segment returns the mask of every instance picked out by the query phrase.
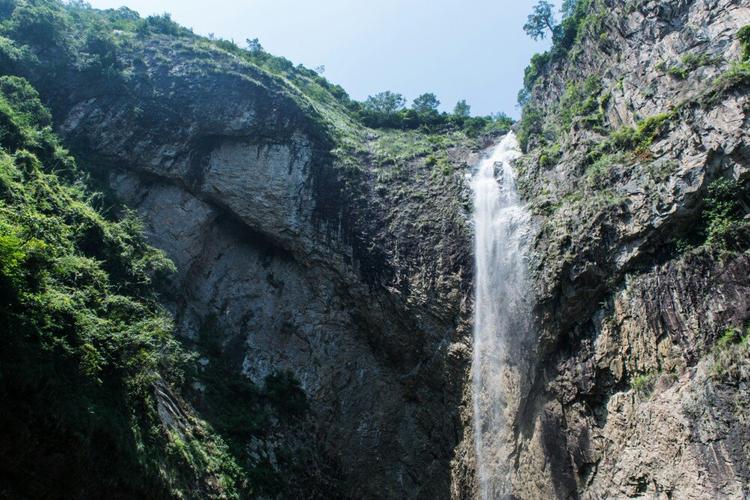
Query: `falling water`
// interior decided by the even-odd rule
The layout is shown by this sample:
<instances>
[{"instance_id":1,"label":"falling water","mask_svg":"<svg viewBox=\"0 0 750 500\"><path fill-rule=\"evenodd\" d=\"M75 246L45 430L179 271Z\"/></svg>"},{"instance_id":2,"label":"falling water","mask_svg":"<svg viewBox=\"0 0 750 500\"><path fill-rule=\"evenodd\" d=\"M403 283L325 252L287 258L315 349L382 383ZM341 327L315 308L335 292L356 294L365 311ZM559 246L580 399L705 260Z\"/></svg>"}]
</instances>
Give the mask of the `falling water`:
<instances>
[{"instance_id":1,"label":"falling water","mask_svg":"<svg viewBox=\"0 0 750 500\"><path fill-rule=\"evenodd\" d=\"M518 143L514 133L509 133L480 163L473 177L475 240L475 296L474 351L472 368L474 413L474 426L479 494L483 500L498 499L511 495L509 482L511 443L506 427L510 415L517 406L511 388L517 385L510 353L514 340L526 335L528 330L527 289L524 243L529 221L528 211L520 202L516 189L512 162L521 155Z\"/></svg>"}]
</instances>

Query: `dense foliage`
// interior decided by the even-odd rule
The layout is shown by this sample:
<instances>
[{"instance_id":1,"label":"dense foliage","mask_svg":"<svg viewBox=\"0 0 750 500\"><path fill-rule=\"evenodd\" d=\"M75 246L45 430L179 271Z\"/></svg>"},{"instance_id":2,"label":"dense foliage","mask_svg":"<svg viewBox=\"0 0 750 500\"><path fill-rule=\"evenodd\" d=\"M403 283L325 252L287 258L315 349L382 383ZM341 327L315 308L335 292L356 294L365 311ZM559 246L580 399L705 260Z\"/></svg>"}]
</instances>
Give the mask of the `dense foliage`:
<instances>
[{"instance_id":1,"label":"dense foliage","mask_svg":"<svg viewBox=\"0 0 750 500\"><path fill-rule=\"evenodd\" d=\"M742 252L750 247L750 223L745 217L744 200L747 196L746 191L741 184L733 180L722 178L710 182L695 221L674 241L677 252L682 252L695 248L712 252L722 255L737 252Z\"/></svg>"},{"instance_id":2,"label":"dense foliage","mask_svg":"<svg viewBox=\"0 0 750 500\"><path fill-rule=\"evenodd\" d=\"M45 497L66 493L91 497L103 496L108 489L142 495L167 496L192 491L199 476L214 475L225 493L232 493L241 480L239 469L226 452L222 441L197 420L189 425L203 434L199 446L205 461L188 464L193 455L174 453L170 435L159 422L155 387L180 386L191 358L173 337L170 316L159 307L153 283L172 270L172 264L158 251L144 243L136 217L126 212L116 221L107 220L91 206L92 196L79 179L86 179L50 131L51 118L28 83L18 77L0 77L0 265L0 383L1 470L11 496Z\"/></svg>"},{"instance_id":3,"label":"dense foliage","mask_svg":"<svg viewBox=\"0 0 750 500\"><path fill-rule=\"evenodd\" d=\"M493 116L469 116L467 107L459 106L458 113L420 112L415 109L402 109L396 112L386 113L365 108L357 112L357 117L366 125L373 128L385 128L407 130L422 129L430 133L443 132L451 130L461 130L471 137L475 137L484 134L501 134L507 132L515 122L509 117L501 113Z\"/></svg>"}]
</instances>

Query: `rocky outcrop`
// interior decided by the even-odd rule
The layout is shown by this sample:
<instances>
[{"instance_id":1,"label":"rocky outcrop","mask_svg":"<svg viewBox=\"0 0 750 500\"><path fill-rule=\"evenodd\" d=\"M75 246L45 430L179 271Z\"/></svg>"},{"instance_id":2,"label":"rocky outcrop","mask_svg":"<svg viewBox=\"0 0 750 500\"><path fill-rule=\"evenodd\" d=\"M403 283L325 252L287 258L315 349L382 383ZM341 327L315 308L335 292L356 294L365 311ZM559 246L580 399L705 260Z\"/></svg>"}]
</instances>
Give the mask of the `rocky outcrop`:
<instances>
[{"instance_id":1,"label":"rocky outcrop","mask_svg":"<svg viewBox=\"0 0 750 500\"><path fill-rule=\"evenodd\" d=\"M544 133L529 137L529 153L520 165L520 182L537 215L538 228L531 271L537 284L538 341L530 350L532 362L515 427L515 491L520 498L737 497L747 496L749 456L743 446L746 418L744 353L725 361L736 375L728 378L715 361L733 348L750 320L747 226L736 213L730 245L721 250L704 241L710 188L719 178L738 186L733 203L748 207L748 104L746 83L727 88L726 79L744 57L737 34L750 20L750 4L731 0L669 2L593 2L580 39L564 59L552 62L533 89L529 106L542 111ZM591 95L600 108L593 115L574 117L569 130L564 128L563 105L572 93L595 78L600 84ZM632 143L620 139L626 134L638 135Z\"/></svg>"},{"instance_id":2,"label":"rocky outcrop","mask_svg":"<svg viewBox=\"0 0 750 500\"><path fill-rule=\"evenodd\" d=\"M178 39L157 35L144 38L120 32L118 60L125 78L117 81L118 92L92 94L80 89L84 77L71 70L53 90L36 80L44 95L51 96L60 132L68 145L121 200L141 214L149 240L177 264L163 301L174 314L180 336L199 346L210 341L236 377L246 377L260 386L272 374L287 370L299 382L311 407L307 436L283 426L268 429L251 443L251 460L266 460L280 449L323 450L312 462L336 474L318 494L328 497L381 498L446 498L450 491L450 461L462 428L458 416L468 357L467 325L470 261L463 170L473 153L466 143L448 147L447 163L454 171L437 176L422 156L410 157L404 164L379 163L376 153L366 151L378 134L359 138L366 147L353 170L342 164L342 157L330 153L338 143L331 124L296 87L237 57L196 39ZM197 382L193 387L197 407L207 386ZM341 120L349 120L341 110L326 110ZM215 360L201 358L204 369Z\"/></svg>"}]
</instances>

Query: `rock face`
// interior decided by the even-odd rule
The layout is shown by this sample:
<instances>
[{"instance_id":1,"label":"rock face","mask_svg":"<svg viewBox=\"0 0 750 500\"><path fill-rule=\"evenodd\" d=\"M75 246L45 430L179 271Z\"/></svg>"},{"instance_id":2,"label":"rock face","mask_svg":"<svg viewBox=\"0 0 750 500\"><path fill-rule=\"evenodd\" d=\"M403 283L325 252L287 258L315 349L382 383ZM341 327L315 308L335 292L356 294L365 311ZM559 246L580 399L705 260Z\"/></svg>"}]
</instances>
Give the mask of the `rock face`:
<instances>
[{"instance_id":1,"label":"rock face","mask_svg":"<svg viewBox=\"0 0 750 500\"><path fill-rule=\"evenodd\" d=\"M372 154L361 153L357 185L349 190L324 118L303 103L287 83L216 48L207 56L183 41L157 36L144 40L122 36L120 62L131 79L119 82L126 91L117 95L80 95L80 76L68 74L53 101L60 132L75 153L95 169L122 202L142 215L150 242L167 253L177 266L165 300L184 339L219 343L223 358L237 374L260 384L271 374L287 370L299 381L311 405L311 427L302 440L324 454L315 460L336 471L335 490L323 492L325 497L378 498L447 498L450 490L450 460L461 431L459 416L469 349L466 334L471 265L462 169L473 153L459 144L449 150L449 162L460 170L448 176L434 176L422 157L403 165L412 175L393 179L377 193ZM272 431L253 447L268 451L292 438Z\"/></svg>"},{"instance_id":2,"label":"rock face","mask_svg":"<svg viewBox=\"0 0 750 500\"><path fill-rule=\"evenodd\" d=\"M536 283L538 336L528 355L532 359L514 428L515 493L519 498L698 498L743 497L748 495L750 455L747 449L747 350L734 342L747 332L750 317L747 227L749 160L747 80L729 78L744 57L737 32L750 21L750 3L743 1L687 1L591 2L591 13L568 57L550 63L533 88L528 106L541 111L540 132L529 137L529 153L519 165L520 183L537 216L538 228L531 272ZM711 192L719 178L737 187L730 203L742 207L733 217L729 246L706 243L683 246L683 241L705 239ZM588 81L598 83L591 96L598 105L593 115L564 120L569 98ZM633 145L619 139L628 133L641 133Z\"/></svg>"}]
</instances>

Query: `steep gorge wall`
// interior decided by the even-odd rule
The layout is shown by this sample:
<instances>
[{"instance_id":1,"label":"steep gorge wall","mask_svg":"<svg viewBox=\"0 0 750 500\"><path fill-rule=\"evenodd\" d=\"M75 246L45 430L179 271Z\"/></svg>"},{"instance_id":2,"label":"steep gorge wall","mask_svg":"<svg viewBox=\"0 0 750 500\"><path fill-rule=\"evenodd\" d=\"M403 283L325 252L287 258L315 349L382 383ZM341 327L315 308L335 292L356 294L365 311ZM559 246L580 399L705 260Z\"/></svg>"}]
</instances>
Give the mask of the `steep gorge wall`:
<instances>
[{"instance_id":1,"label":"steep gorge wall","mask_svg":"<svg viewBox=\"0 0 750 500\"><path fill-rule=\"evenodd\" d=\"M469 349L466 333L471 268L462 171L474 153L459 142L447 152L454 173L436 176L423 158L410 159L403 165L412 175L393 175L396 165L379 168L386 181L375 179L374 156L366 138L352 174L331 151L337 144L336 131L297 88L225 51L198 45L199 40L118 33L117 77L94 77L45 58L55 51L30 45L38 59L35 65L10 67L31 80L53 107L57 127L68 146L120 201L142 215L149 240L177 264L164 301L175 317L180 337L198 346L211 345L214 353L199 360L204 368L218 358L235 378L247 377L258 385L275 372L288 371L299 381L311 407L309 419L296 430L281 424L265 430L250 443L250 461L273 461L278 453L313 454L303 465L312 476L321 468L327 476L318 495L363 498L447 498L450 485L449 464L461 430L458 416ZM200 411L207 386L195 382L187 395ZM55 63L59 72L53 84L46 78ZM243 400L232 401L242 412Z\"/></svg>"},{"instance_id":2,"label":"steep gorge wall","mask_svg":"<svg viewBox=\"0 0 750 500\"><path fill-rule=\"evenodd\" d=\"M367 130L342 111L323 106L290 82L198 38L117 32L116 74L91 75L59 42L27 43L33 63L1 60L3 71L28 77L52 107L57 128L79 159L125 204L142 214L151 243L167 252L178 267L165 298L183 340L213 351L198 361L204 365L221 360L233 375L261 383L267 375L288 369L300 383L311 406L310 418L294 429L281 424L267 429L249 444L251 460L269 460L283 452L299 453L311 474L325 468L322 495L362 498L467 498L475 493L469 378L472 265L466 173L477 158L478 142L430 137L440 151L441 173L428 149L404 158L380 158L381 145L408 134ZM747 69L735 64L745 58L738 31L750 21L750 7L744 0L618 1L592 1L581 36L568 53L545 66L534 86L521 128L535 121L526 136L528 155L518 163L519 185L535 216L537 230L530 265L537 295L537 337L513 345L519 386L510 388L514 402L514 491L519 498L586 498L670 495L699 498L748 495L747 404L747 343L740 343L749 318L748 204ZM732 181L735 208L726 228L710 238L712 190L717 178ZM209 387L195 382L186 394L198 409Z\"/></svg>"},{"instance_id":3,"label":"steep gorge wall","mask_svg":"<svg viewBox=\"0 0 750 500\"><path fill-rule=\"evenodd\" d=\"M519 164L520 184L536 215L538 230L532 257L532 273L538 289L538 338L531 349L531 363L515 427L515 484L518 497L596 498L674 496L682 498L741 497L748 494L750 455L747 448L747 346L738 339L748 335L750 276L748 225L749 138L748 133L748 81L739 31L750 22L750 3L738 0L698 1L593 2L577 41L564 58L550 62L534 85L522 126L532 123L526 158ZM730 193L721 198L732 214L716 218L716 198L723 185Z\"/></svg>"}]
</instances>

